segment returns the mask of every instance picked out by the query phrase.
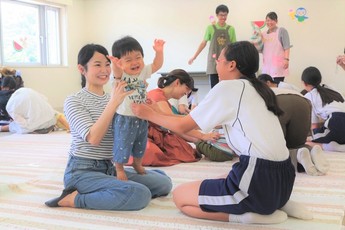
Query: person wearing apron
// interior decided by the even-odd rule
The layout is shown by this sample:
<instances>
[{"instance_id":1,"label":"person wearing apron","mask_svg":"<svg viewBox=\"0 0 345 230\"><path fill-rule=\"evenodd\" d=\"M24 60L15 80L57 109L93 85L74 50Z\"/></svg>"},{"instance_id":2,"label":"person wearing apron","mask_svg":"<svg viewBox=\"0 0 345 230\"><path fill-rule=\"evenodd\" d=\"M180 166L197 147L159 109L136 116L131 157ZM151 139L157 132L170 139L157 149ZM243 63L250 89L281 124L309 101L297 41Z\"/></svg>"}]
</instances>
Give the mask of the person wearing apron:
<instances>
[{"instance_id":1,"label":"person wearing apron","mask_svg":"<svg viewBox=\"0 0 345 230\"><path fill-rule=\"evenodd\" d=\"M289 37L288 33L286 29L281 27L277 27L278 18L276 12L269 12L266 17L266 23L268 30L262 34L264 43L263 50L262 49L263 57L263 62L262 73L270 75L274 80L277 83L284 80L288 73L290 49L292 47L290 44Z\"/></svg>"},{"instance_id":2,"label":"person wearing apron","mask_svg":"<svg viewBox=\"0 0 345 230\"><path fill-rule=\"evenodd\" d=\"M228 43L232 43L236 42L236 36L234 27L226 24L227 17L229 10L227 6L223 5L219 5L216 9L216 14L218 19L217 23L213 22L212 24L207 27L203 40L200 44L196 52L192 58L187 62L191 65L205 47L208 41L210 41L207 63L207 69L206 74L209 75L211 88L212 88L219 82L218 75L216 68L216 61L221 51Z\"/></svg>"}]
</instances>

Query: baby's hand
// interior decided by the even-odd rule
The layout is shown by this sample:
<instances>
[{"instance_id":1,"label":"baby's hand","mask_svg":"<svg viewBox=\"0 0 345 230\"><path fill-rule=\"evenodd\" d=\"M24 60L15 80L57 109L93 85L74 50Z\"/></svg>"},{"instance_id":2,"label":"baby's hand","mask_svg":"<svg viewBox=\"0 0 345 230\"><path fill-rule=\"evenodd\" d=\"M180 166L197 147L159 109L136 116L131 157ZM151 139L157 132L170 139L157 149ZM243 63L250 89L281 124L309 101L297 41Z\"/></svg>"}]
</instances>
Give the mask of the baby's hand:
<instances>
[{"instance_id":1,"label":"baby's hand","mask_svg":"<svg viewBox=\"0 0 345 230\"><path fill-rule=\"evenodd\" d=\"M162 52L164 48L165 41L161 39L155 39L154 42L153 49L157 52Z\"/></svg>"}]
</instances>

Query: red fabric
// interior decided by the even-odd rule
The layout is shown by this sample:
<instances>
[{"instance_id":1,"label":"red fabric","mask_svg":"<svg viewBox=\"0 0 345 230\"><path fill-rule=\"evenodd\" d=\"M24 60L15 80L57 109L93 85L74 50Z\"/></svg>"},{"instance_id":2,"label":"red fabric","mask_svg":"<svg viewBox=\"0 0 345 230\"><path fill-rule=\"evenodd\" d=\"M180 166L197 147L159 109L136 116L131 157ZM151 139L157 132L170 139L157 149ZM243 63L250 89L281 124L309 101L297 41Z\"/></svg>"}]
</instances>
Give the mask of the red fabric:
<instances>
[{"instance_id":1,"label":"red fabric","mask_svg":"<svg viewBox=\"0 0 345 230\"><path fill-rule=\"evenodd\" d=\"M176 134L163 130L157 125L150 122L148 132L148 140L145 153L143 159L142 165L147 166L169 166L184 162L194 162L200 160L195 149L187 142L181 137ZM147 97L153 101L157 102L161 101L165 101L170 104L167 99L162 89L158 88L148 92ZM128 166L132 164L132 158L129 158Z\"/></svg>"},{"instance_id":2,"label":"red fabric","mask_svg":"<svg viewBox=\"0 0 345 230\"><path fill-rule=\"evenodd\" d=\"M195 162L201 159L196 155L196 150L182 138L176 134L165 131L162 130L155 125L150 123L148 135L148 140L145 153L143 159L142 165L147 166L169 166L184 162ZM132 158L129 159L128 165L132 165Z\"/></svg>"}]
</instances>

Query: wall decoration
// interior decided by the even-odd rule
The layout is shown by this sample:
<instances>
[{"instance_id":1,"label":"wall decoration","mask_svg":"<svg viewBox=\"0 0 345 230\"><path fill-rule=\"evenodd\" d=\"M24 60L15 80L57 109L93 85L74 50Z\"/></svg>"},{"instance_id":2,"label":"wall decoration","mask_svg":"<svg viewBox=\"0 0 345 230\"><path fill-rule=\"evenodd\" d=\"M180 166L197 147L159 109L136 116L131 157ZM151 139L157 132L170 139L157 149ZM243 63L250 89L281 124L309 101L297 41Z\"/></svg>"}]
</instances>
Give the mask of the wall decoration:
<instances>
[{"instance_id":1,"label":"wall decoration","mask_svg":"<svg viewBox=\"0 0 345 230\"><path fill-rule=\"evenodd\" d=\"M298 22L304 22L306 18L307 19L308 19L307 15L306 17L307 11L304 7L300 7L295 10L291 9L289 11L289 16L290 16L292 20L297 19Z\"/></svg>"},{"instance_id":2,"label":"wall decoration","mask_svg":"<svg viewBox=\"0 0 345 230\"><path fill-rule=\"evenodd\" d=\"M25 36L24 38L20 38L17 40L13 40L13 47L15 51L20 52L26 47L27 39Z\"/></svg>"},{"instance_id":3,"label":"wall decoration","mask_svg":"<svg viewBox=\"0 0 345 230\"><path fill-rule=\"evenodd\" d=\"M213 26L216 22L215 18L212 14L209 18L210 21Z\"/></svg>"},{"instance_id":4,"label":"wall decoration","mask_svg":"<svg viewBox=\"0 0 345 230\"><path fill-rule=\"evenodd\" d=\"M266 22L261 20L262 21L253 21L250 23L254 24L260 28L258 29L261 29L265 27L266 26Z\"/></svg>"}]
</instances>

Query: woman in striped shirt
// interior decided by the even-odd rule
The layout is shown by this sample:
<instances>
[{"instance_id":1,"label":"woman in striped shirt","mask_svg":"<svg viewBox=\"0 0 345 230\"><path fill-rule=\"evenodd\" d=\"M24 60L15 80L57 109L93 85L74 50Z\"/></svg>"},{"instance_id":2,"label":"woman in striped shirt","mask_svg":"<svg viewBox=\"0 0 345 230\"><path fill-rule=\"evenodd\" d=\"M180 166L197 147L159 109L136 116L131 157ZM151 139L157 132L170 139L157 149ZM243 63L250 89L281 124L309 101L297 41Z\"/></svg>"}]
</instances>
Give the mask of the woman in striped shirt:
<instances>
[{"instance_id":1,"label":"woman in striped shirt","mask_svg":"<svg viewBox=\"0 0 345 230\"><path fill-rule=\"evenodd\" d=\"M128 177L128 181L122 181L117 179L115 169L112 161L113 157L112 150L114 137L111 125L113 117L117 108L122 102L124 98L133 91L124 91L126 83L122 82L115 84L111 94L105 93L104 88L108 81L111 72L110 63L107 50L103 46L92 44L88 44L81 49L78 55L78 69L86 83L84 88L74 95L68 97L65 102L64 109L65 114L71 129L72 142L69 152L69 158L65 172L64 179L65 188L60 196L44 203L50 207L72 207L88 209L111 210L138 210L147 206L151 198L167 195L171 191L172 185L171 180L163 171L157 170L147 170L146 174L140 175L131 169L126 169L126 173Z\"/></svg>"}]
</instances>

